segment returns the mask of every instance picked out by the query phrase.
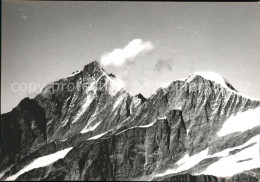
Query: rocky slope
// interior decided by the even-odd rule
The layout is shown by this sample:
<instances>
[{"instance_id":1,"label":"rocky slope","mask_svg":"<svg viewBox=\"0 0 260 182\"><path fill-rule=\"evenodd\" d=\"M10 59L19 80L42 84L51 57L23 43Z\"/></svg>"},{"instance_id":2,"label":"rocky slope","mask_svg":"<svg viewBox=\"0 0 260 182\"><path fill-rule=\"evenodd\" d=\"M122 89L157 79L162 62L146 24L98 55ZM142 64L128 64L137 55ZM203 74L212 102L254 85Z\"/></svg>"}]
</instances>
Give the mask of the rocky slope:
<instances>
[{"instance_id":1,"label":"rocky slope","mask_svg":"<svg viewBox=\"0 0 260 182\"><path fill-rule=\"evenodd\" d=\"M146 99L140 94L132 96L123 89L120 81L113 74L109 74L95 61L85 66L83 70L50 84L34 99L25 98L20 104L9 113L1 115L1 151L0 178L8 180L137 180L198 181L257 181L259 177L260 162L259 164L260 101L248 98L237 92L228 81L216 73L198 72L191 75L186 79L173 81L168 87L160 88L150 97Z\"/></svg>"}]
</instances>

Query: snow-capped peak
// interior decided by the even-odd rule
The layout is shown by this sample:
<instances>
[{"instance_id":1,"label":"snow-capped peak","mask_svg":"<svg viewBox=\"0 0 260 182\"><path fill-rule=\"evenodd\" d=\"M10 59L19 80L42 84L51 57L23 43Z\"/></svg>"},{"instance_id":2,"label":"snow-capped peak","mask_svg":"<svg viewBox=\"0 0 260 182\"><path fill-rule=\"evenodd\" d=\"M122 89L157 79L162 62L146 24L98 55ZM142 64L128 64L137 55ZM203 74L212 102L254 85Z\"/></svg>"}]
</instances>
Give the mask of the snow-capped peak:
<instances>
[{"instance_id":1,"label":"snow-capped peak","mask_svg":"<svg viewBox=\"0 0 260 182\"><path fill-rule=\"evenodd\" d=\"M210 80L216 83L221 85L222 87L227 88L228 88L227 83L226 85L226 80L220 75L217 73L209 71L204 71L206 72L199 71L201 72L195 72L189 77L188 81L189 81L193 80L195 76L200 76L208 80Z\"/></svg>"},{"instance_id":2,"label":"snow-capped peak","mask_svg":"<svg viewBox=\"0 0 260 182\"><path fill-rule=\"evenodd\" d=\"M248 99L259 101L260 101L259 99L250 97L238 92L226 79L219 74L211 71L197 71L199 72L194 72L194 73L190 75L186 81L187 82L191 82L196 76L200 76L207 80L213 81L214 82L220 85L224 88L225 88L229 91L236 94Z\"/></svg>"}]
</instances>

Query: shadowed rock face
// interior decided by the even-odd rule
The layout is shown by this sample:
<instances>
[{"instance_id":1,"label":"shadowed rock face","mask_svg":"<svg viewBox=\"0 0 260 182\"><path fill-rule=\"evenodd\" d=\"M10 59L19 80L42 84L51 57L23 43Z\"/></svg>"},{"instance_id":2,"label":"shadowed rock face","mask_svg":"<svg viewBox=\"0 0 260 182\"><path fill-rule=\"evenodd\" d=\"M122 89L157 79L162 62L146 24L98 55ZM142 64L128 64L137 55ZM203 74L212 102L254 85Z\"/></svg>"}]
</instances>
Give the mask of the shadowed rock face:
<instances>
[{"instance_id":1,"label":"shadowed rock face","mask_svg":"<svg viewBox=\"0 0 260 182\"><path fill-rule=\"evenodd\" d=\"M195 176L188 174L184 174L182 175L178 175L170 177L163 179L162 180L162 181L166 181L181 182L179 181L184 182L217 182L224 181L224 179L218 178L213 176L207 175L201 175Z\"/></svg>"},{"instance_id":2,"label":"shadowed rock face","mask_svg":"<svg viewBox=\"0 0 260 182\"><path fill-rule=\"evenodd\" d=\"M118 82L113 74L108 74L95 61L84 67L83 71L79 72L50 84L34 99L25 99L9 113L2 115L1 161L0 171L4 171L2 179L7 179L21 170L37 158L51 154L69 147L74 147L67 155L51 164L30 170L19 175L18 180L144 180L189 181L247 181L259 179L259 175L252 175L259 172L259 169L249 169L249 172L242 172L228 178L210 175L197 175L224 157L212 155L230 148L229 156L238 154L243 151L259 144L251 143L243 147L239 147L260 133L260 125L244 131L231 133L224 136L217 136L224 123L233 115L260 107L260 102L242 96L237 93L230 83L225 80L228 88L223 87L214 81L208 80L199 75L192 75L184 81L174 81L166 88L160 88L150 97L146 99L140 94L132 96L118 86ZM183 164L178 163L185 155L194 156L206 150L208 151L208 155L213 157L206 158L191 166L178 171L158 176L158 174L163 174L170 169L179 169ZM238 159L238 161L248 162L251 160Z\"/></svg>"},{"instance_id":3,"label":"shadowed rock face","mask_svg":"<svg viewBox=\"0 0 260 182\"><path fill-rule=\"evenodd\" d=\"M21 101L17 107L10 112L6 114L1 115L1 145L2 147L1 158L5 158L5 159L2 165L6 165L14 162L19 159L28 154L28 152L32 152L38 150L42 146L46 144L46 124L47 122L43 108L41 108L35 100L26 98Z\"/></svg>"}]
</instances>

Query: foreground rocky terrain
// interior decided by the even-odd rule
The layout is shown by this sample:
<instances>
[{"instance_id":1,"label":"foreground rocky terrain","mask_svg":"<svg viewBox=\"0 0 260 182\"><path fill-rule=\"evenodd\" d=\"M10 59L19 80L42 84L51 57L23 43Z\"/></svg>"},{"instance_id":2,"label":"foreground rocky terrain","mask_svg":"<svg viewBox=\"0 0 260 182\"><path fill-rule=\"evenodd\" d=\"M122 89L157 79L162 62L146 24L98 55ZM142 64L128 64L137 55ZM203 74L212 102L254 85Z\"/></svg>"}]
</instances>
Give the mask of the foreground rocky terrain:
<instances>
[{"instance_id":1,"label":"foreground rocky terrain","mask_svg":"<svg viewBox=\"0 0 260 182\"><path fill-rule=\"evenodd\" d=\"M258 181L260 173L259 151L260 117L260 101L242 95L226 80L216 73L198 72L192 74L184 80L177 80L165 87L160 87L150 98L145 98L140 94L132 96L123 89L121 83L113 74L109 74L95 61L84 67L83 71L76 72L66 78L61 79L46 86L41 93L33 99L25 98L11 112L1 115L1 133L0 180L112 180L197 181L209 182L216 181L226 181L230 182L241 181Z\"/></svg>"}]
</instances>

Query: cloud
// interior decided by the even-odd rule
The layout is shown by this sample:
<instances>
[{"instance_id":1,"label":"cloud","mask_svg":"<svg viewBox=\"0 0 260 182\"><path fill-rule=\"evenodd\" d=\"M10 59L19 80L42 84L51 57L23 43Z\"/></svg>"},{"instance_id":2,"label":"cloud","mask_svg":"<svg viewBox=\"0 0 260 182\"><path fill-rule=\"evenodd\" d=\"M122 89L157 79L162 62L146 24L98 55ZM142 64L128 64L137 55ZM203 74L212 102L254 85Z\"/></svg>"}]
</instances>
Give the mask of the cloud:
<instances>
[{"instance_id":1,"label":"cloud","mask_svg":"<svg viewBox=\"0 0 260 182\"><path fill-rule=\"evenodd\" d=\"M101 57L100 61L102 66L121 66L128 62L131 62L135 60L133 59L142 54L146 54L152 50L154 49L154 47L152 43L148 41L145 42L141 39L135 39L131 41L123 48L117 48L112 51L113 52L106 53Z\"/></svg>"},{"instance_id":2,"label":"cloud","mask_svg":"<svg viewBox=\"0 0 260 182\"><path fill-rule=\"evenodd\" d=\"M167 60L161 59L158 61L157 62L154 67L154 70L158 72L165 71L172 71L171 60Z\"/></svg>"}]
</instances>

